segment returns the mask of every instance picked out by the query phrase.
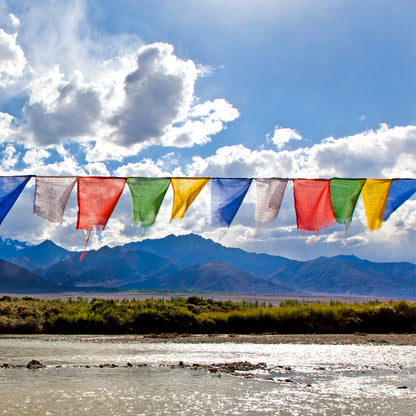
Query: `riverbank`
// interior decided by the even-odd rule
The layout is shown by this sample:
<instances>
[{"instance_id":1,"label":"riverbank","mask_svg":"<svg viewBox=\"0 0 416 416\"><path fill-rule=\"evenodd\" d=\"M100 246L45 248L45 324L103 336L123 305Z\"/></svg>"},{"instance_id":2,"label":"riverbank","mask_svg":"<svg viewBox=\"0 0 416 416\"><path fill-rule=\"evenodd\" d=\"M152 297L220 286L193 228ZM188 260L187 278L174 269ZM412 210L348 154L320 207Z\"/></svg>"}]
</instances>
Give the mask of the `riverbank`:
<instances>
[{"instance_id":1,"label":"riverbank","mask_svg":"<svg viewBox=\"0 0 416 416\"><path fill-rule=\"evenodd\" d=\"M164 333L160 334L134 335L22 335L0 335L0 338L13 339L40 339L44 341L59 341L66 340L78 342L105 343L128 343L132 342L149 343L200 344L209 344L230 343L241 344L245 343L256 344L292 344L307 345L311 344L320 345L385 345L408 346L416 346L416 334L366 334L362 333L348 334L251 334L247 335L233 334L187 334Z\"/></svg>"},{"instance_id":2,"label":"riverbank","mask_svg":"<svg viewBox=\"0 0 416 416\"><path fill-rule=\"evenodd\" d=\"M219 301L192 296L188 298L173 298L169 301L149 299L144 301L117 301L113 299L93 299L89 301L83 298L75 300L45 300L27 297L21 299L4 296L0 301L0 334L84 334L111 335L116 334L154 336L151 334L238 334L242 335L261 334L342 334L379 333L416 334L416 304L404 301L386 303L377 301L361 304L346 304L332 301L328 304L305 304L292 300L281 301L279 308L263 302L251 302L243 300L239 303L228 301Z\"/></svg>"}]
</instances>

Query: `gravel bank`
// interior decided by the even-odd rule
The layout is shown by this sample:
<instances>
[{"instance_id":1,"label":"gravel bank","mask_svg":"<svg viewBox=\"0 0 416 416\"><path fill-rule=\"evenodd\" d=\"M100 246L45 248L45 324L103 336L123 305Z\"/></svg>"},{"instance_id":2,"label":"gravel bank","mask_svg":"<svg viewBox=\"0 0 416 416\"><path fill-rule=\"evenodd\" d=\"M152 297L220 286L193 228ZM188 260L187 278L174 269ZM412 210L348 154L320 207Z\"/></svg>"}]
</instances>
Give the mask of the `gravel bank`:
<instances>
[{"instance_id":1,"label":"gravel bank","mask_svg":"<svg viewBox=\"0 0 416 416\"><path fill-rule=\"evenodd\" d=\"M241 343L264 344L308 344L331 345L361 345L365 344L380 345L401 345L416 346L416 334L324 334L264 334L256 335L220 334L169 334L129 335L116 335L112 336L102 335L67 335L63 336L57 335L1 335L0 337L7 338L26 338L48 340L52 341L63 340L72 340L82 342L108 343L117 342L131 342L154 343L166 342L173 343Z\"/></svg>"}]
</instances>

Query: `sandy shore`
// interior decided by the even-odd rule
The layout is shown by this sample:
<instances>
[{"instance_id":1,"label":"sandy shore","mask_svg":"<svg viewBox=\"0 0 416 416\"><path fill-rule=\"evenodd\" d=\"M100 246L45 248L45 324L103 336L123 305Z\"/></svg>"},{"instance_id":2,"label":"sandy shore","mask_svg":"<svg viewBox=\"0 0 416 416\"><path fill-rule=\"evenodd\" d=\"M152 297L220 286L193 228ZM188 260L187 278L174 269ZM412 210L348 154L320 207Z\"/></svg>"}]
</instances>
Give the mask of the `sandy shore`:
<instances>
[{"instance_id":1,"label":"sandy shore","mask_svg":"<svg viewBox=\"0 0 416 416\"><path fill-rule=\"evenodd\" d=\"M114 336L103 335L0 335L3 338L36 338L48 341L71 340L79 342L110 343L130 342L157 343L163 342L170 343L240 343L263 344L308 344L331 345L362 345L366 344L375 345L399 345L416 346L416 334L359 334L264 334L256 335L218 334L160 334L138 335L112 335Z\"/></svg>"}]
</instances>

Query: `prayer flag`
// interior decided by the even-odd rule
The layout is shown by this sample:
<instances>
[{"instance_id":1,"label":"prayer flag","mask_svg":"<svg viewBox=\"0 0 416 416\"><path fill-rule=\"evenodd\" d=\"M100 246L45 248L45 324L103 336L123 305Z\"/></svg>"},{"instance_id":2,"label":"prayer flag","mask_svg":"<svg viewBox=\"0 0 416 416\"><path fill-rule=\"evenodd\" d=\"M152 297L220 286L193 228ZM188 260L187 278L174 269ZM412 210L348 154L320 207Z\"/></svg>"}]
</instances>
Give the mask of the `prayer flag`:
<instances>
[{"instance_id":1,"label":"prayer flag","mask_svg":"<svg viewBox=\"0 0 416 416\"><path fill-rule=\"evenodd\" d=\"M257 200L256 201L256 209L255 216L257 227L267 226L273 222L276 218L280 209L286 187L288 181L287 179L273 178L261 178L255 179Z\"/></svg>"},{"instance_id":2,"label":"prayer flag","mask_svg":"<svg viewBox=\"0 0 416 416\"><path fill-rule=\"evenodd\" d=\"M229 226L234 218L250 186L252 179L243 178L239 179L224 179L216 178L211 180L212 187L211 190L211 204L212 222L214 225L225 226Z\"/></svg>"},{"instance_id":3,"label":"prayer flag","mask_svg":"<svg viewBox=\"0 0 416 416\"><path fill-rule=\"evenodd\" d=\"M376 230L380 228L382 222L385 209L392 180L390 179L367 179L362 191L362 196L368 222L368 228L371 230Z\"/></svg>"},{"instance_id":4,"label":"prayer flag","mask_svg":"<svg viewBox=\"0 0 416 416\"><path fill-rule=\"evenodd\" d=\"M77 229L94 230L104 230L105 227L120 197L126 182L126 178L98 177L80 177L78 180L78 205L79 209L78 214Z\"/></svg>"},{"instance_id":5,"label":"prayer flag","mask_svg":"<svg viewBox=\"0 0 416 416\"><path fill-rule=\"evenodd\" d=\"M333 224L336 222L331 204L330 193L330 180L322 179L296 179L294 182L294 198L297 223L297 228L301 230L316 232Z\"/></svg>"},{"instance_id":6,"label":"prayer flag","mask_svg":"<svg viewBox=\"0 0 416 416\"><path fill-rule=\"evenodd\" d=\"M133 208L133 225L137 226L148 227L154 224L161 205L170 184L170 178L155 178L131 177L126 180L132 196Z\"/></svg>"},{"instance_id":7,"label":"prayer flag","mask_svg":"<svg viewBox=\"0 0 416 416\"><path fill-rule=\"evenodd\" d=\"M337 222L345 225L346 229L352 220L353 214L354 211L363 186L365 182L365 179L348 179L334 178L330 180L330 193L333 212Z\"/></svg>"},{"instance_id":8,"label":"prayer flag","mask_svg":"<svg viewBox=\"0 0 416 416\"><path fill-rule=\"evenodd\" d=\"M383 221L386 221L393 212L399 207L416 192L416 179L395 179L391 184L389 192L385 210L384 212Z\"/></svg>"},{"instance_id":9,"label":"prayer flag","mask_svg":"<svg viewBox=\"0 0 416 416\"><path fill-rule=\"evenodd\" d=\"M187 210L203 188L209 182L210 178L202 177L204 178L171 178L171 181L174 193L172 211L171 220L179 218L183 218Z\"/></svg>"},{"instance_id":10,"label":"prayer flag","mask_svg":"<svg viewBox=\"0 0 416 416\"><path fill-rule=\"evenodd\" d=\"M31 176L11 176L7 177L0 177L0 225L8 213L11 209L25 187Z\"/></svg>"},{"instance_id":11,"label":"prayer flag","mask_svg":"<svg viewBox=\"0 0 416 416\"><path fill-rule=\"evenodd\" d=\"M34 213L39 216L53 223L62 223L65 210L67 203L77 179L76 177L57 177L37 176L34 201Z\"/></svg>"}]
</instances>

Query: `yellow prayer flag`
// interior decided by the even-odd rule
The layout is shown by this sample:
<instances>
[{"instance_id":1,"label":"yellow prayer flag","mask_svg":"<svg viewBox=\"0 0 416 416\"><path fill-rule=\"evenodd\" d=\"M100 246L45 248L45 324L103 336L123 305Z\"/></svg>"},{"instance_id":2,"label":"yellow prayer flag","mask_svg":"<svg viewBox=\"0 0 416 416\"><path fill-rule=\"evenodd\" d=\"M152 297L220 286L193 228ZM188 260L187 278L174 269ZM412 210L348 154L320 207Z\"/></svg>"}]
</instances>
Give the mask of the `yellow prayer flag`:
<instances>
[{"instance_id":1,"label":"yellow prayer flag","mask_svg":"<svg viewBox=\"0 0 416 416\"><path fill-rule=\"evenodd\" d=\"M380 228L382 222L385 209L392 180L390 179L367 179L362 191L362 196L366 212L368 223L368 228L371 230L376 230Z\"/></svg>"},{"instance_id":2,"label":"yellow prayer flag","mask_svg":"<svg viewBox=\"0 0 416 416\"><path fill-rule=\"evenodd\" d=\"M171 178L171 182L174 194L171 220L179 218L183 218L186 212L189 207L206 184L209 182L210 178Z\"/></svg>"}]
</instances>

